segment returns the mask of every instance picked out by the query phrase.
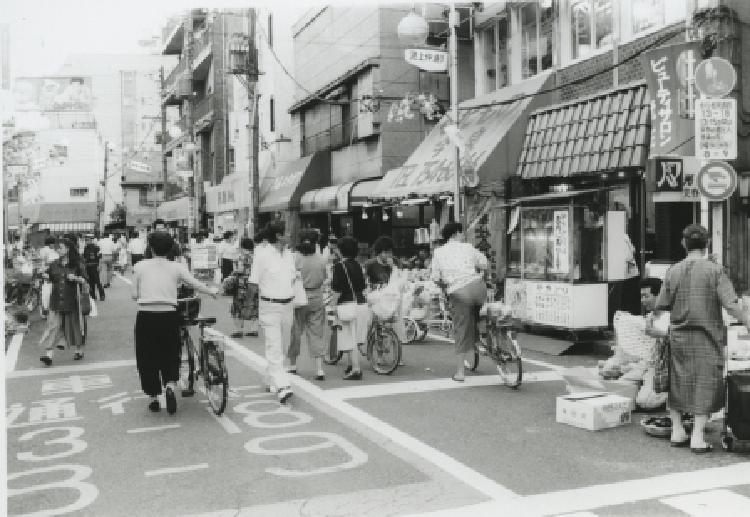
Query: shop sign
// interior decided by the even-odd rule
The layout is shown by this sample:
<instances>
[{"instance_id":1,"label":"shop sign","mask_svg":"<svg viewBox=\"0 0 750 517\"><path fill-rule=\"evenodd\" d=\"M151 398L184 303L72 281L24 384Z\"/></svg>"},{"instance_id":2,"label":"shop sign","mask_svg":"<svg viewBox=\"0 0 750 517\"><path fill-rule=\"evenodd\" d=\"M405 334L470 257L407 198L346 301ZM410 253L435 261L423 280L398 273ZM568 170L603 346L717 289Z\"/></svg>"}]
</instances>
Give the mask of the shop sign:
<instances>
[{"instance_id":1,"label":"shop sign","mask_svg":"<svg viewBox=\"0 0 750 517\"><path fill-rule=\"evenodd\" d=\"M553 211L553 262L551 271L557 273L569 273L569 222L567 210Z\"/></svg>"},{"instance_id":2,"label":"shop sign","mask_svg":"<svg viewBox=\"0 0 750 517\"><path fill-rule=\"evenodd\" d=\"M721 201L725 200L731 196L737 186L737 175L735 169L725 162L719 161L713 161L703 166L700 171L697 177L697 187L702 195L712 201Z\"/></svg>"},{"instance_id":3,"label":"shop sign","mask_svg":"<svg viewBox=\"0 0 750 517\"><path fill-rule=\"evenodd\" d=\"M283 176L274 178L270 186L269 191L273 192L274 191L280 190L289 186L297 185L301 179L304 171L297 171Z\"/></svg>"},{"instance_id":4,"label":"shop sign","mask_svg":"<svg viewBox=\"0 0 750 517\"><path fill-rule=\"evenodd\" d=\"M658 159L655 161L656 169L656 192L678 192L683 191L684 182L683 173L683 163L681 159Z\"/></svg>"},{"instance_id":5,"label":"shop sign","mask_svg":"<svg viewBox=\"0 0 750 517\"><path fill-rule=\"evenodd\" d=\"M151 165L141 162L131 160L128 164L128 168L134 171L144 173L151 173L152 169Z\"/></svg>"},{"instance_id":6,"label":"shop sign","mask_svg":"<svg viewBox=\"0 0 750 517\"><path fill-rule=\"evenodd\" d=\"M218 267L217 247L214 245L206 245L199 244L191 246L191 264L193 269L213 269Z\"/></svg>"},{"instance_id":7,"label":"shop sign","mask_svg":"<svg viewBox=\"0 0 750 517\"><path fill-rule=\"evenodd\" d=\"M735 86L736 80L736 72L734 67L727 59L720 57L711 57L700 62L695 71L695 86L704 96L714 98L720 98L729 94Z\"/></svg>"},{"instance_id":8,"label":"shop sign","mask_svg":"<svg viewBox=\"0 0 750 517\"><path fill-rule=\"evenodd\" d=\"M695 128L685 104L679 100L690 98L690 71L697 60L699 46L694 41L656 48L643 53L640 58L645 74L651 101L651 134L650 157L669 155L691 156L695 154L693 140Z\"/></svg>"},{"instance_id":9,"label":"shop sign","mask_svg":"<svg viewBox=\"0 0 750 517\"><path fill-rule=\"evenodd\" d=\"M737 119L736 100L732 98L714 99L704 99L696 99L695 124L696 158L706 160L716 159L723 160L737 158Z\"/></svg>"},{"instance_id":10,"label":"shop sign","mask_svg":"<svg viewBox=\"0 0 750 517\"><path fill-rule=\"evenodd\" d=\"M697 187L695 181L695 174L684 174L683 192L683 196L686 198L694 199L696 200L700 198L700 192Z\"/></svg>"},{"instance_id":11,"label":"shop sign","mask_svg":"<svg viewBox=\"0 0 750 517\"><path fill-rule=\"evenodd\" d=\"M405 49L405 58L406 62L428 72L442 72L447 71L448 55L447 51L426 49Z\"/></svg>"}]
</instances>

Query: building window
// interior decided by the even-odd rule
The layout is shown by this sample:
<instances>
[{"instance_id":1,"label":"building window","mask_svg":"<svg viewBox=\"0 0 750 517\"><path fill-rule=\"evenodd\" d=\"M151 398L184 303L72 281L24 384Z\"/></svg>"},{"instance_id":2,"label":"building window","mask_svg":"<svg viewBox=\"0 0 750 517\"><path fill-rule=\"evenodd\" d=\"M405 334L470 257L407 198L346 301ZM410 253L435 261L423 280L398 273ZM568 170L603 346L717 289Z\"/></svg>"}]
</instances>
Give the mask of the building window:
<instances>
[{"instance_id":1,"label":"building window","mask_svg":"<svg viewBox=\"0 0 750 517\"><path fill-rule=\"evenodd\" d=\"M668 25L684 19L686 15L686 2L683 0L634 0L629 4L630 12L630 16L623 12L623 34L624 38L636 36L642 33ZM622 6L626 8L629 6Z\"/></svg>"},{"instance_id":2,"label":"building window","mask_svg":"<svg viewBox=\"0 0 750 517\"><path fill-rule=\"evenodd\" d=\"M572 59L583 58L598 49L606 47L612 44L613 34L612 0L572 0L571 5L571 19Z\"/></svg>"},{"instance_id":3,"label":"building window","mask_svg":"<svg viewBox=\"0 0 750 517\"><path fill-rule=\"evenodd\" d=\"M71 188L70 191L70 197L87 197L88 195L89 189L86 187L81 187L77 188Z\"/></svg>"},{"instance_id":4,"label":"building window","mask_svg":"<svg viewBox=\"0 0 750 517\"><path fill-rule=\"evenodd\" d=\"M272 95L268 100L268 119L270 130L271 132L276 131L276 104L273 99Z\"/></svg>"},{"instance_id":5,"label":"building window","mask_svg":"<svg viewBox=\"0 0 750 517\"><path fill-rule=\"evenodd\" d=\"M273 22L272 13L268 13L268 27L267 34L268 44L270 48L273 48Z\"/></svg>"},{"instance_id":6,"label":"building window","mask_svg":"<svg viewBox=\"0 0 750 517\"><path fill-rule=\"evenodd\" d=\"M490 27L481 31L480 36L477 41L481 42L481 55L483 71L480 93L487 93L506 86L509 84L508 62L509 64L508 25L507 18L501 18Z\"/></svg>"},{"instance_id":7,"label":"building window","mask_svg":"<svg viewBox=\"0 0 750 517\"><path fill-rule=\"evenodd\" d=\"M522 79L526 79L552 67L554 25L553 12L552 8L543 9L537 4L528 4L522 7L519 14L521 30L521 73Z\"/></svg>"},{"instance_id":8,"label":"building window","mask_svg":"<svg viewBox=\"0 0 750 517\"><path fill-rule=\"evenodd\" d=\"M496 27L492 27L482 32L482 41L484 66L485 72L484 79L485 81L484 92L490 92L496 89L497 62L496 37Z\"/></svg>"}]
</instances>

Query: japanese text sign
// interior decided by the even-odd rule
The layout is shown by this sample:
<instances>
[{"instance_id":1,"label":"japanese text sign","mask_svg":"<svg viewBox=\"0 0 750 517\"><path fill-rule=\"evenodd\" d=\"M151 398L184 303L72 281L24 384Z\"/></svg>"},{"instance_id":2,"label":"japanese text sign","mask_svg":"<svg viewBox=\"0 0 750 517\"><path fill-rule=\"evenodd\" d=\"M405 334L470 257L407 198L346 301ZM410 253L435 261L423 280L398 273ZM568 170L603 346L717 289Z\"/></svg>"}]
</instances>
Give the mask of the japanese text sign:
<instances>
[{"instance_id":1,"label":"japanese text sign","mask_svg":"<svg viewBox=\"0 0 750 517\"><path fill-rule=\"evenodd\" d=\"M737 123L736 100L732 98L717 99L713 98L696 99L695 135L696 147L696 157L703 160L718 159L737 159Z\"/></svg>"},{"instance_id":2,"label":"japanese text sign","mask_svg":"<svg viewBox=\"0 0 750 517\"><path fill-rule=\"evenodd\" d=\"M655 161L656 169L656 186L655 190L659 192L672 191L678 192L683 190L684 183L683 172L683 164L681 159L658 159Z\"/></svg>"},{"instance_id":3,"label":"japanese text sign","mask_svg":"<svg viewBox=\"0 0 750 517\"><path fill-rule=\"evenodd\" d=\"M448 55L446 51L426 49L405 49L405 60L410 64L418 67L423 70L431 72L442 72L447 70Z\"/></svg>"},{"instance_id":4,"label":"japanese text sign","mask_svg":"<svg viewBox=\"0 0 750 517\"><path fill-rule=\"evenodd\" d=\"M694 125L685 101L689 99L692 91L689 72L697 61L698 47L696 43L691 42L657 48L646 52L640 57L646 77L651 107L651 140L650 153L651 157L668 155L693 156L695 152L693 141Z\"/></svg>"}]
</instances>

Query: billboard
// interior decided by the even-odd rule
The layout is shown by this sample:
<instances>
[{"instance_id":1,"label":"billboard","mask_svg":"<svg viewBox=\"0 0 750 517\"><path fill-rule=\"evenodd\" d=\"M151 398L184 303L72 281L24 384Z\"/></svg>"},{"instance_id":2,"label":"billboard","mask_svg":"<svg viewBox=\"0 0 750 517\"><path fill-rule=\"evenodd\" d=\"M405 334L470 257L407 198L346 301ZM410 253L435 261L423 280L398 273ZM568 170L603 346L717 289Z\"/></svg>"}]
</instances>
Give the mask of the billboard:
<instances>
[{"instance_id":1,"label":"billboard","mask_svg":"<svg viewBox=\"0 0 750 517\"><path fill-rule=\"evenodd\" d=\"M53 77L22 77L16 78L13 89L16 111L92 111L93 97L91 86L91 78L82 76L57 76Z\"/></svg>"}]
</instances>

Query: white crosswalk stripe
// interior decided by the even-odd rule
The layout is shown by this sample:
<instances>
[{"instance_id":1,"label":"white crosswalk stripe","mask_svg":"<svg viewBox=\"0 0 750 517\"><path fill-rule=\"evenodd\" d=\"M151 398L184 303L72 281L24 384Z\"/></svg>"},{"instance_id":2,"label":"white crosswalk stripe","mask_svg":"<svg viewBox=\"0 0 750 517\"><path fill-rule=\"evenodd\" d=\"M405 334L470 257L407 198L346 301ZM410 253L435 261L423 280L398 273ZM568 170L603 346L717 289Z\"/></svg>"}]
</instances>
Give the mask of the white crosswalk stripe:
<instances>
[{"instance_id":1,"label":"white crosswalk stripe","mask_svg":"<svg viewBox=\"0 0 750 517\"><path fill-rule=\"evenodd\" d=\"M726 489L718 489L659 499L660 502L683 512L692 517L713 517L719 515L723 517L743 517L750 514L750 498Z\"/></svg>"}]
</instances>

